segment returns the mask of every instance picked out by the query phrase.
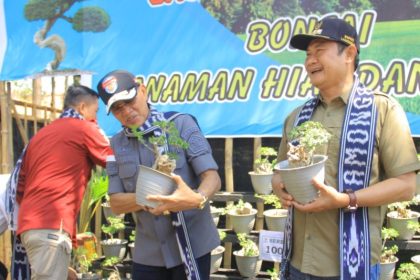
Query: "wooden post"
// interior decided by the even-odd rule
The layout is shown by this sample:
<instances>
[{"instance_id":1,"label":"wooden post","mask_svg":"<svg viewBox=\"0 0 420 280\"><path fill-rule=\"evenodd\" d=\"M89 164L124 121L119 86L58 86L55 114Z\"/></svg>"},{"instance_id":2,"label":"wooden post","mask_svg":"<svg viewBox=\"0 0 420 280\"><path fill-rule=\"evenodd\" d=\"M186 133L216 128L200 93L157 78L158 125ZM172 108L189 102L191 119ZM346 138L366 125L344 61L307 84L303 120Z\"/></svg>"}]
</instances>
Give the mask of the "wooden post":
<instances>
[{"instance_id":1,"label":"wooden post","mask_svg":"<svg viewBox=\"0 0 420 280\"><path fill-rule=\"evenodd\" d=\"M226 138L225 143L225 180L226 192L233 192L234 190L233 164L233 138ZM224 244L225 249L223 261L224 260L223 268L231 268L232 242L225 242ZM231 221L226 214L226 228L232 228ZM227 202L227 204L231 204L234 202Z\"/></svg>"},{"instance_id":2,"label":"wooden post","mask_svg":"<svg viewBox=\"0 0 420 280\"><path fill-rule=\"evenodd\" d=\"M42 87L42 85L41 78L35 78L32 83L33 90L32 103L32 109L33 123L34 127L33 128L34 132L34 136L36 134L38 129L37 120L37 105L41 103L40 102L39 100L41 95Z\"/></svg>"},{"instance_id":3,"label":"wooden post","mask_svg":"<svg viewBox=\"0 0 420 280\"><path fill-rule=\"evenodd\" d=\"M49 117L49 123L56 118L56 103L55 98L56 84L55 79L53 76L51 79L52 90L51 91L51 111Z\"/></svg>"},{"instance_id":4,"label":"wooden post","mask_svg":"<svg viewBox=\"0 0 420 280\"><path fill-rule=\"evenodd\" d=\"M255 229L259 231L263 229L264 225L264 214L263 216L264 209L264 205L263 201L259 201L256 203L257 209L257 215ZM260 156L260 149L262 145L262 141L261 138L254 138L253 157L253 163L255 163L255 160L259 158ZM254 166L254 171L255 169L255 164Z\"/></svg>"}]
</instances>

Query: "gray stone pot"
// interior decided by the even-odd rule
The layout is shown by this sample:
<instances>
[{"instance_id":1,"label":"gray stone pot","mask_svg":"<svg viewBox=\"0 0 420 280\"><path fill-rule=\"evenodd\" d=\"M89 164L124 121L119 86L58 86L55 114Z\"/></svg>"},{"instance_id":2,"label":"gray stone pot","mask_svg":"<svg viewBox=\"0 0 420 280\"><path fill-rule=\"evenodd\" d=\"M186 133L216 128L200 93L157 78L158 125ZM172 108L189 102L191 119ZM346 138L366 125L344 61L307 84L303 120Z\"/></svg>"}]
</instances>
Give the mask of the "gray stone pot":
<instances>
[{"instance_id":1,"label":"gray stone pot","mask_svg":"<svg viewBox=\"0 0 420 280\"><path fill-rule=\"evenodd\" d=\"M275 166L275 170L279 172L284 183L286 189L289 194L291 194L296 201L302 204L308 203L314 200L318 196L318 192L316 188L312 185L311 180L316 176L320 181L324 182L324 166L328 156L322 155L314 155L313 164L308 166L292 168L290 168L287 160L281 161Z\"/></svg>"},{"instance_id":2,"label":"gray stone pot","mask_svg":"<svg viewBox=\"0 0 420 280\"><path fill-rule=\"evenodd\" d=\"M223 246L219 245L219 246L212 250L211 253L211 264L210 273L214 273L217 272L220 267L222 262L223 254L225 252L225 248Z\"/></svg>"},{"instance_id":3,"label":"gray stone pot","mask_svg":"<svg viewBox=\"0 0 420 280\"><path fill-rule=\"evenodd\" d=\"M173 193L177 186L170 176L164 173L158 171L146 166L139 165L139 172L137 180L136 189L136 204L147 206L153 208L157 207L158 203L147 200L146 197L149 195L169 195Z\"/></svg>"},{"instance_id":4,"label":"gray stone pot","mask_svg":"<svg viewBox=\"0 0 420 280\"><path fill-rule=\"evenodd\" d=\"M396 229L398 231L399 235L396 239L401 240L410 240L414 237L415 231L407 227L409 221L417 222L420 215L420 213L415 211L410 211L410 216L412 217L406 218L402 218L398 217L397 212L398 211L391 211L387 213L387 215L389 223L389 227Z\"/></svg>"},{"instance_id":5,"label":"gray stone pot","mask_svg":"<svg viewBox=\"0 0 420 280\"><path fill-rule=\"evenodd\" d=\"M106 257L117 257L122 260L125 257L126 253L126 247L128 243L128 241L124 239L122 239L114 238L113 240L109 239L103 240L101 242L102 249L105 256Z\"/></svg>"}]
</instances>

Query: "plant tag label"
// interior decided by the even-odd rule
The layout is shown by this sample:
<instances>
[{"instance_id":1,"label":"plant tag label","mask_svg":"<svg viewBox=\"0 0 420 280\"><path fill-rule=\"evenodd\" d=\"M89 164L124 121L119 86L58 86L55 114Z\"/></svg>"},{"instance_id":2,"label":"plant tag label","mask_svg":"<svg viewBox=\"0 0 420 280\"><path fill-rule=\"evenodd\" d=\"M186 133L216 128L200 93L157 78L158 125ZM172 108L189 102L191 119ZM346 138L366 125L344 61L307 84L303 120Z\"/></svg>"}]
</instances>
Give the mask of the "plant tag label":
<instances>
[{"instance_id":1,"label":"plant tag label","mask_svg":"<svg viewBox=\"0 0 420 280\"><path fill-rule=\"evenodd\" d=\"M280 262L282 258L283 242L284 236L284 232L272 231L261 230L259 236L259 243L260 259L267 261Z\"/></svg>"}]
</instances>

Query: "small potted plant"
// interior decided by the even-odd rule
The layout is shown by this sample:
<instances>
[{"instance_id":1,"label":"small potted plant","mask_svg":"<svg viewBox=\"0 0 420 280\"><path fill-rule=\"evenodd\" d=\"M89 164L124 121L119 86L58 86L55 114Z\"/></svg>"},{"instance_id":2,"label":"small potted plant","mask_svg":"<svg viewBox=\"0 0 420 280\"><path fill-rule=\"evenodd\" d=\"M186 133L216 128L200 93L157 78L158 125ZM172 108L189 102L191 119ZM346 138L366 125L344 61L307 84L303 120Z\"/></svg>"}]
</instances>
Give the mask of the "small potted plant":
<instances>
[{"instance_id":1,"label":"small potted plant","mask_svg":"<svg viewBox=\"0 0 420 280\"><path fill-rule=\"evenodd\" d=\"M214 222L217 227L220 217L220 216L225 214L224 208L214 207L216 206L210 205L210 211ZM212 203L212 202L213 201L209 202Z\"/></svg>"},{"instance_id":2,"label":"small potted plant","mask_svg":"<svg viewBox=\"0 0 420 280\"><path fill-rule=\"evenodd\" d=\"M416 195L411 201L397 202L388 205L388 209L391 211L387 213L389 226L396 229L399 233L397 239L406 240L411 240L416 232L420 230L420 225L417 219L420 217L420 213L412 210L409 207L413 205L418 205L420 199L420 195Z\"/></svg>"},{"instance_id":3,"label":"small potted plant","mask_svg":"<svg viewBox=\"0 0 420 280\"><path fill-rule=\"evenodd\" d=\"M324 166L327 156L320 154L316 154L321 148L327 144L332 135L323 127L321 123L312 121L307 121L293 128L288 135L289 142L288 147L287 159L278 163L275 168L279 172L287 190L294 198L298 202L302 204L309 203L317 197L317 191L310 181L315 177L322 181L324 180Z\"/></svg>"},{"instance_id":4,"label":"small potted plant","mask_svg":"<svg viewBox=\"0 0 420 280\"><path fill-rule=\"evenodd\" d=\"M249 174L251 178L251 182L254 190L257 194L269 194L272 192L271 179L273 174L273 170L276 160L277 152L273 148L269 147L260 147L258 152L259 156L254 162L254 166L253 171L250 171ZM269 159L275 157L271 160Z\"/></svg>"},{"instance_id":5,"label":"small potted plant","mask_svg":"<svg viewBox=\"0 0 420 280\"><path fill-rule=\"evenodd\" d=\"M110 216L107 220L108 224L103 224L101 228L104 233L108 235L109 238L101 241L101 245L103 249L104 255L107 257L117 257L123 259L125 255L126 251L126 246L128 241L124 239L114 238L114 234L120 231L125 229L125 225L120 217L116 217Z\"/></svg>"},{"instance_id":6,"label":"small potted plant","mask_svg":"<svg viewBox=\"0 0 420 280\"><path fill-rule=\"evenodd\" d=\"M420 279L420 270L415 264L411 263L402 263L398 269L396 273L397 277L398 280L411 280Z\"/></svg>"},{"instance_id":7,"label":"small potted plant","mask_svg":"<svg viewBox=\"0 0 420 280\"><path fill-rule=\"evenodd\" d=\"M288 212L287 209L283 209L281 208L282 206L278 197L274 194L271 194L267 195L254 195L257 197L263 199L265 205L270 205L275 208L266 210L263 213L268 230L273 231L284 231L284 229L287 217Z\"/></svg>"},{"instance_id":8,"label":"small potted plant","mask_svg":"<svg viewBox=\"0 0 420 280\"><path fill-rule=\"evenodd\" d=\"M381 280L392 280L394 274L396 263L398 262L398 258L395 256L398 251L398 246L394 245L390 247L386 247L385 245L387 241L396 238L398 235L398 231L392 228L387 228L383 227L381 231L382 243L382 247L380 259L380 270Z\"/></svg>"},{"instance_id":9,"label":"small potted plant","mask_svg":"<svg viewBox=\"0 0 420 280\"><path fill-rule=\"evenodd\" d=\"M415 264L418 269L420 270L420 254L416 254L418 255L415 255L411 257L411 261Z\"/></svg>"},{"instance_id":10,"label":"small potted plant","mask_svg":"<svg viewBox=\"0 0 420 280\"><path fill-rule=\"evenodd\" d=\"M226 212L230 219L232 223L232 227L235 233L244 233L249 234L253 228L255 223L255 219L257 211L249 202L245 202L240 198L237 203L226 206Z\"/></svg>"},{"instance_id":11,"label":"small potted plant","mask_svg":"<svg viewBox=\"0 0 420 280\"><path fill-rule=\"evenodd\" d=\"M254 241L247 237L246 233L238 233L237 236L241 249L233 252L236 262L238 270L241 276L251 278L255 277L260 271L262 262L259 258L259 251L258 247Z\"/></svg>"},{"instance_id":12,"label":"small potted plant","mask_svg":"<svg viewBox=\"0 0 420 280\"><path fill-rule=\"evenodd\" d=\"M74 266L79 273L77 274L77 278L83 280L97 280L101 279L99 275L92 272L90 269L92 266L92 261L97 258L97 255L95 254L91 256L87 253L87 250L83 247L79 247L73 251L74 253L74 261L73 259Z\"/></svg>"},{"instance_id":13,"label":"small potted plant","mask_svg":"<svg viewBox=\"0 0 420 280\"><path fill-rule=\"evenodd\" d=\"M221 245L219 245L219 246L212 250L211 253L211 264L210 273L214 273L217 272L221 265L223 254L225 251L225 247ZM218 229L219 237L222 242L226 237L226 232L221 230L222 229Z\"/></svg>"},{"instance_id":14,"label":"small potted plant","mask_svg":"<svg viewBox=\"0 0 420 280\"><path fill-rule=\"evenodd\" d=\"M121 260L117 257L113 256L114 257L106 257L104 261L101 264L103 271L103 276L107 279L117 280L121 280L120 273L120 272L117 265L120 264Z\"/></svg>"},{"instance_id":15,"label":"small potted plant","mask_svg":"<svg viewBox=\"0 0 420 280\"><path fill-rule=\"evenodd\" d=\"M161 136L152 136L145 138L143 134L136 129L132 129L134 134L142 145L154 153L155 159L154 163L151 168L143 165L140 165L139 175L137 180L136 195L136 201L138 204L154 208L158 205L158 203L147 200L147 195L169 195L175 190L176 186L170 175L176 169L176 153L168 151L166 153L163 147L167 144L169 147L181 149L187 149L189 145L186 141L181 138L174 122L170 121L158 121L153 123L153 125L159 127L162 132Z\"/></svg>"}]
</instances>

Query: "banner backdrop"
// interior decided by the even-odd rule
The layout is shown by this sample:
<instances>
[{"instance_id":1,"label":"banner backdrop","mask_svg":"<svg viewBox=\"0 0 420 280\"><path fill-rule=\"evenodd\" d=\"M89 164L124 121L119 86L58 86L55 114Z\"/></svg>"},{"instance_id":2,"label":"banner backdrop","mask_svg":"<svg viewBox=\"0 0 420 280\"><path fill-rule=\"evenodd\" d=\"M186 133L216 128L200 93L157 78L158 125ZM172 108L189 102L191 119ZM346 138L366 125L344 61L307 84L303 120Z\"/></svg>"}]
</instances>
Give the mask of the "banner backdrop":
<instances>
[{"instance_id":1,"label":"banner backdrop","mask_svg":"<svg viewBox=\"0 0 420 280\"><path fill-rule=\"evenodd\" d=\"M96 90L97 81L106 73L115 69L126 69L137 75L147 86L151 103L163 110L180 111L192 114L197 118L204 133L209 137L281 136L284 119L293 109L318 92L310 83L303 66L306 53L289 48L290 36L311 30L317 21L326 16L335 16L346 20L356 27L360 36L361 62L358 71L361 81L371 88L376 88L397 98L406 112L414 136L420 135L420 23L420 2L416 0L398 0L398 10L392 0L375 0L345 1L345 5L337 1L280 0L230 1L204 0L200 1L174 0L87 0L0 0L0 80L10 80L19 79L39 73L51 74L55 71L78 70L93 72L93 86ZM107 116L101 103L99 123L109 136L121 130L119 124L112 116Z\"/></svg>"}]
</instances>

